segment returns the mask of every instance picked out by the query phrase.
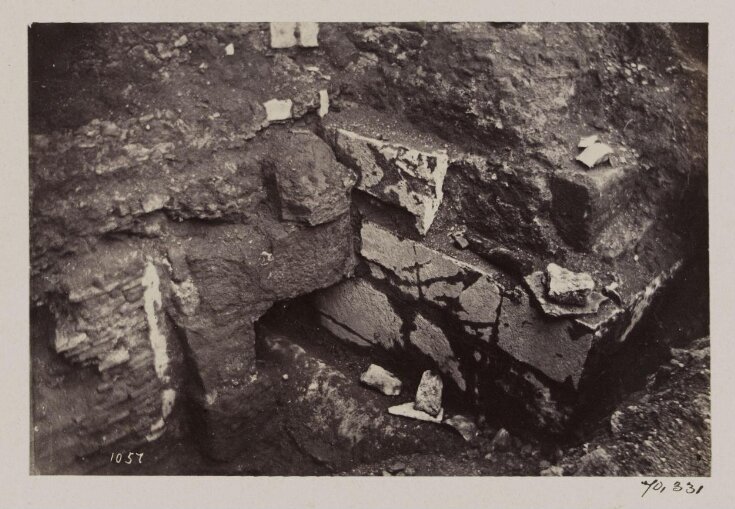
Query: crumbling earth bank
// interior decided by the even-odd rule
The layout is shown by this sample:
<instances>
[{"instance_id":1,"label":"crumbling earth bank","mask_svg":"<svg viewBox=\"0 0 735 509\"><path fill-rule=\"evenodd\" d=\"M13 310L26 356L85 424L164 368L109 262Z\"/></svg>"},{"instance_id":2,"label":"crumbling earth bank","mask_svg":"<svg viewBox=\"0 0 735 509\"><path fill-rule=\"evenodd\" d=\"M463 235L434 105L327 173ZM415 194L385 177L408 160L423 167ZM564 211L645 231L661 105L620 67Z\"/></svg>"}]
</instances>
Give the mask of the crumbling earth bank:
<instances>
[{"instance_id":1,"label":"crumbling earth bank","mask_svg":"<svg viewBox=\"0 0 735 509\"><path fill-rule=\"evenodd\" d=\"M224 461L259 447L252 437L291 409L304 419L283 421L304 458L333 470L346 468L370 444L415 444L392 416L395 433L376 426L378 411L359 413L344 383L289 397L271 363L296 362L300 355L272 354L277 341L258 354L254 324L277 302L305 295L316 319L337 338L360 345L365 361L385 354L401 363L439 369L453 394L479 412L501 412L531 428L562 433L608 355L628 338L659 290L706 237L695 235L706 198L706 64L681 29L665 25L517 24L456 23L258 25L34 25L30 30L30 172L34 452L38 471L83 471L106 453L193 432L208 455ZM597 293L574 294L567 302L549 302L546 287L550 262L591 277ZM579 139L594 134L614 149L609 160L589 169L576 162ZM337 398L321 421L304 409Z\"/></svg>"}]
</instances>

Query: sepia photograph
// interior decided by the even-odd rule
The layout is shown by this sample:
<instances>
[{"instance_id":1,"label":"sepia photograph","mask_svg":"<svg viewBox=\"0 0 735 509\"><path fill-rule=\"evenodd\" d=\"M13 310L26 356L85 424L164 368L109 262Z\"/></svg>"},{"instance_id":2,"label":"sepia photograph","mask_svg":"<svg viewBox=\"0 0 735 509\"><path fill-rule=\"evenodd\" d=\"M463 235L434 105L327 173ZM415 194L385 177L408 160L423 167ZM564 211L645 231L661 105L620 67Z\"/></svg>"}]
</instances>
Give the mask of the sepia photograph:
<instances>
[{"instance_id":1,"label":"sepia photograph","mask_svg":"<svg viewBox=\"0 0 735 509\"><path fill-rule=\"evenodd\" d=\"M653 478L711 476L709 228L708 199L708 24L702 23L380 22L303 22L225 23L34 23L28 26L30 333L30 475L175 476L647 476Z\"/></svg>"}]
</instances>

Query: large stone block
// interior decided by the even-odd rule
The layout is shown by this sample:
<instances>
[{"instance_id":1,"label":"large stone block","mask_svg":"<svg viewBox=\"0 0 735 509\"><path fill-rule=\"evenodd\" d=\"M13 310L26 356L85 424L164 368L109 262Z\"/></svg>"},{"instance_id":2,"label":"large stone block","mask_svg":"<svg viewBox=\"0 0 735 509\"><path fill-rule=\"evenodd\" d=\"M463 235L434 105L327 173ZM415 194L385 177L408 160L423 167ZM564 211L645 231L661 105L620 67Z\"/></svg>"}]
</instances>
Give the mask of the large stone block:
<instances>
[{"instance_id":1,"label":"large stone block","mask_svg":"<svg viewBox=\"0 0 735 509\"><path fill-rule=\"evenodd\" d=\"M606 166L587 171L566 169L555 172L551 180L552 202L552 216L561 234L571 245L582 248L590 248L608 224L629 205L639 175L638 166L622 166L610 167Z\"/></svg>"},{"instance_id":2,"label":"large stone block","mask_svg":"<svg viewBox=\"0 0 735 509\"><path fill-rule=\"evenodd\" d=\"M279 132L274 138L273 152L268 157L267 170L273 173L278 193L281 216L284 220L300 221L313 225L331 221L344 214L349 210L350 200L349 194L356 181L354 173L337 161L328 145L310 131Z\"/></svg>"},{"instance_id":3,"label":"large stone block","mask_svg":"<svg viewBox=\"0 0 735 509\"><path fill-rule=\"evenodd\" d=\"M387 142L365 136L345 129L330 127L329 132L330 139L340 160L358 172L360 177L357 187L378 199L406 210L416 217L416 230L423 235L427 232L433 221L443 198L443 184L449 161L447 153L443 151L427 152L392 142Z\"/></svg>"}]
</instances>

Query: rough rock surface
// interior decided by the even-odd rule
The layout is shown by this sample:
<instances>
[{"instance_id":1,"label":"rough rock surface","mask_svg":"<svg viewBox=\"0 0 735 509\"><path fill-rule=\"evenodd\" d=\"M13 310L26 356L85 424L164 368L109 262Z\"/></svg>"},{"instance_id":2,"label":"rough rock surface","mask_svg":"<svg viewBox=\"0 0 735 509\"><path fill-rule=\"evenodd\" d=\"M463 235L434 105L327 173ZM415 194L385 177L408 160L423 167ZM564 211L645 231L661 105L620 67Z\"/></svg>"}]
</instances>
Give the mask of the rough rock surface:
<instances>
[{"instance_id":1,"label":"rough rock surface","mask_svg":"<svg viewBox=\"0 0 735 509\"><path fill-rule=\"evenodd\" d=\"M436 417L442 409L443 383L441 377L437 374L427 370L422 375L416 394L414 405L415 409L429 414Z\"/></svg>"}]
</instances>

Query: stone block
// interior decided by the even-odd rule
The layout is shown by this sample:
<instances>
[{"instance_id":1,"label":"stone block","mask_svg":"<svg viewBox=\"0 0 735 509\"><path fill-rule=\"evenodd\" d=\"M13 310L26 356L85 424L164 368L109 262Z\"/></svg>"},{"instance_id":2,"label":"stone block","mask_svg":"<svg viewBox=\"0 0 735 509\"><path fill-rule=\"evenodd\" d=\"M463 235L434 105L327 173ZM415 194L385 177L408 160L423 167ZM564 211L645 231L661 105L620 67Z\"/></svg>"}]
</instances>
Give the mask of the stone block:
<instances>
[{"instance_id":1,"label":"stone block","mask_svg":"<svg viewBox=\"0 0 735 509\"><path fill-rule=\"evenodd\" d=\"M350 202L349 194L356 181L354 173L336 160L328 145L310 131L298 131L290 133L279 133L273 141L273 151L268 157L267 170L273 173L277 189L282 219L303 222L311 225L315 225L334 220L349 210Z\"/></svg>"},{"instance_id":2,"label":"stone block","mask_svg":"<svg viewBox=\"0 0 735 509\"><path fill-rule=\"evenodd\" d=\"M443 151L428 152L401 145L363 136L354 132L339 128L331 129L330 137L340 160L358 172L360 176L357 188L389 204L399 206L416 217L416 229L420 234L425 235L432 223L443 198L443 184L448 165L448 155Z\"/></svg>"},{"instance_id":3,"label":"stone block","mask_svg":"<svg viewBox=\"0 0 735 509\"><path fill-rule=\"evenodd\" d=\"M637 166L624 166L622 167L602 167L591 170L562 170L555 173L551 179L552 201L552 217L561 234L567 242L576 247L588 249L595 243L596 238L612 220L624 210L630 202L638 175Z\"/></svg>"},{"instance_id":4,"label":"stone block","mask_svg":"<svg viewBox=\"0 0 735 509\"><path fill-rule=\"evenodd\" d=\"M355 336L363 344L383 346L387 351L403 345L401 330L403 321L396 313L385 294L376 289L369 283L363 280L348 280L319 293L315 297L315 304L320 313L329 320L321 320L334 333L342 339L355 343Z\"/></svg>"},{"instance_id":5,"label":"stone block","mask_svg":"<svg viewBox=\"0 0 735 509\"><path fill-rule=\"evenodd\" d=\"M275 49L289 48L295 46L297 43L296 31L297 23L293 22L270 22L270 46Z\"/></svg>"},{"instance_id":6,"label":"stone block","mask_svg":"<svg viewBox=\"0 0 735 509\"><path fill-rule=\"evenodd\" d=\"M400 395L402 386L402 382L392 373L382 367L372 363L365 372L361 375L360 380L364 384L374 388L379 391L388 396L393 396Z\"/></svg>"}]
</instances>

